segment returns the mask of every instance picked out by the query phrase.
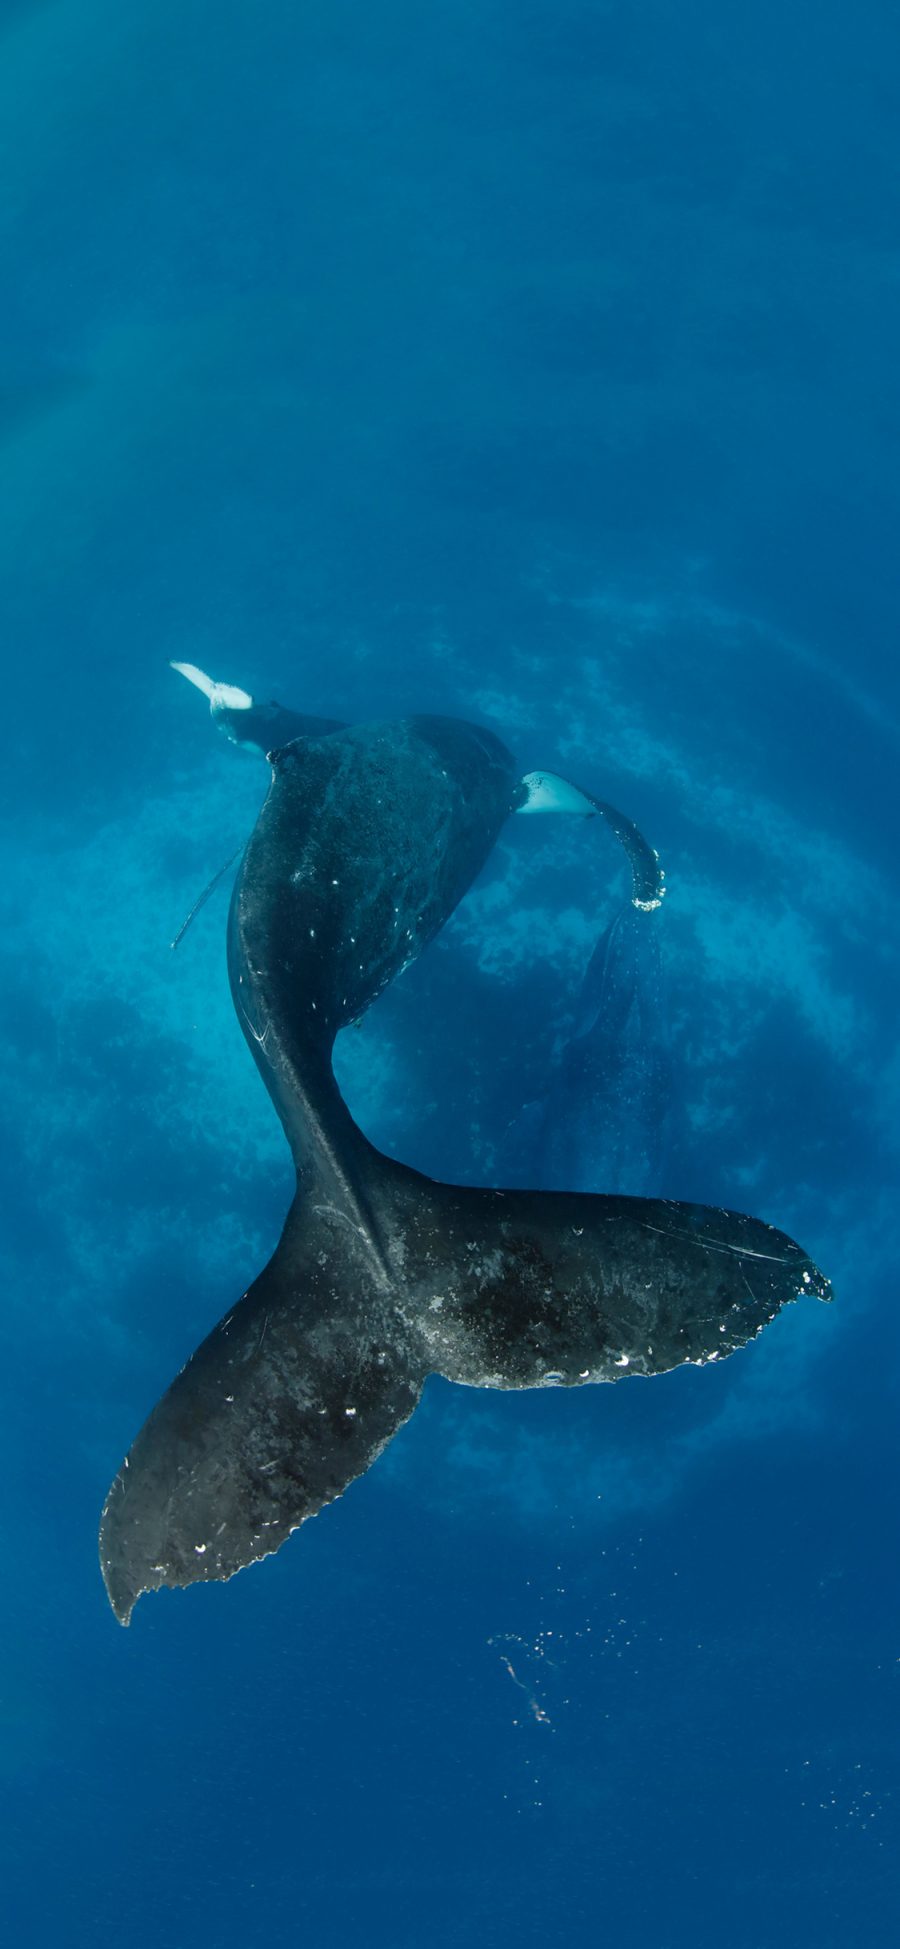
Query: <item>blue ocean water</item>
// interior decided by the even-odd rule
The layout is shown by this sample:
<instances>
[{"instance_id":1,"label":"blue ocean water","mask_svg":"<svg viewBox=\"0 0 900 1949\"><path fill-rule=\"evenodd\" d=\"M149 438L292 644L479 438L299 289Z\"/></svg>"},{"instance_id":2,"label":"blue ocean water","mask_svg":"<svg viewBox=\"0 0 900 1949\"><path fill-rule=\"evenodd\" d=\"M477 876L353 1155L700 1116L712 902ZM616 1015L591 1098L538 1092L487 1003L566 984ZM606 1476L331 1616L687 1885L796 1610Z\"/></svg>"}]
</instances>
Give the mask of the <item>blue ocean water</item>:
<instances>
[{"instance_id":1,"label":"blue ocean water","mask_svg":"<svg viewBox=\"0 0 900 1949\"><path fill-rule=\"evenodd\" d=\"M898 1935L897 1212L900 395L900 26L888 6L821 0L472 0L238 4L236 0L4 0L0 8L4 295L0 347L0 543L5 741L2 898L5 1598L0 1617L3 1910L16 1943L81 1947L115 1931L138 1949L365 1943L379 1949L628 1944L640 1949L885 1949ZM174 956L168 942L208 878L253 826L266 771L216 737L202 703L166 666L173 657L300 708L355 720L423 709L478 717L532 766L566 770L635 817L664 857L670 889L660 921L673 1073L662 1191L757 1212L802 1240L835 1282L836 1304L792 1306L731 1362L614 1388L484 1395L437 1382L375 1469L268 1562L228 1583L144 1598L127 1633L109 1612L96 1563L96 1520L112 1474L155 1398L272 1250L290 1192L287 1151L230 1009L224 966L225 893L210 899ZM514 821L443 935L340 1044L341 1084L372 1141L434 1176L488 1183L521 1107L539 1100L572 1031L585 967L626 891L619 853L595 824Z\"/></svg>"}]
</instances>

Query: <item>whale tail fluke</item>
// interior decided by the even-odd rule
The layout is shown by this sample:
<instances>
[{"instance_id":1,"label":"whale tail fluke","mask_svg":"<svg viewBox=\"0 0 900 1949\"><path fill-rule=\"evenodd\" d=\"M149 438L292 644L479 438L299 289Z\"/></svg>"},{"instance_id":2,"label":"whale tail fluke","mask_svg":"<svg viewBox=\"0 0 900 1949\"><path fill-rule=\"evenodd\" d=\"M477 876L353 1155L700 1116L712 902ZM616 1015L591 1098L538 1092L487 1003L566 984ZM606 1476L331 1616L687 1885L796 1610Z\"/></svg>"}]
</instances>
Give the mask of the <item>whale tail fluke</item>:
<instances>
[{"instance_id":1,"label":"whale tail fluke","mask_svg":"<svg viewBox=\"0 0 900 1949\"><path fill-rule=\"evenodd\" d=\"M831 1286L795 1240L760 1220L725 1210L662 1199L561 1191L493 1190L439 1184L405 1173L409 1180L403 1264L426 1347L426 1369L467 1385L515 1388L617 1381L626 1374L652 1376L680 1366L718 1361L755 1337L784 1304L806 1294L829 1299Z\"/></svg>"},{"instance_id":2,"label":"whale tail fluke","mask_svg":"<svg viewBox=\"0 0 900 1949\"><path fill-rule=\"evenodd\" d=\"M277 1550L294 1528L334 1499L367 1469L416 1406L425 1378L392 1307L385 1311L379 1282L368 1292L360 1256L345 1228L307 1206L301 1216L295 1203L273 1259L239 1302L202 1343L150 1414L112 1486L101 1519L99 1556L110 1602L119 1621L127 1625L137 1597L152 1589L225 1579Z\"/></svg>"},{"instance_id":3,"label":"whale tail fluke","mask_svg":"<svg viewBox=\"0 0 900 1949\"><path fill-rule=\"evenodd\" d=\"M278 1248L264 1272L193 1356L150 1415L111 1488L100 1527L101 1564L112 1608L124 1625L143 1591L225 1578L277 1550L290 1533L363 1474L414 1410L429 1372L469 1385L505 1388L583 1384L720 1359L755 1336L784 1303L807 1291L827 1299L829 1285L793 1240L754 1219L701 1206L588 1194L489 1191L437 1184L367 1149L365 1203L379 1238L377 1250L356 1205L316 1204L314 1191L295 1201Z\"/></svg>"}]
</instances>

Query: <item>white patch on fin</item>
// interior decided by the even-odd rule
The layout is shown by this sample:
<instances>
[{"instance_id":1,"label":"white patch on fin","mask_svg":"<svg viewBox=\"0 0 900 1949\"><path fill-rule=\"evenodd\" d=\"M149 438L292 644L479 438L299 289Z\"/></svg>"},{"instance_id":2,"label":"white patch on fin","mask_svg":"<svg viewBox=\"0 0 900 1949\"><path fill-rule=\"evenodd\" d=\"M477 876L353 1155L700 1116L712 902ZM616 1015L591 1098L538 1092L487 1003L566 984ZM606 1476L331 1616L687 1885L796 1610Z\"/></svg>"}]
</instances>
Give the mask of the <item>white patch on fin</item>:
<instances>
[{"instance_id":1,"label":"white patch on fin","mask_svg":"<svg viewBox=\"0 0 900 1949\"><path fill-rule=\"evenodd\" d=\"M195 665L172 660L171 667L182 675L208 698L211 712L249 709L253 707L253 697L238 687L214 681Z\"/></svg>"},{"instance_id":2,"label":"white patch on fin","mask_svg":"<svg viewBox=\"0 0 900 1949\"><path fill-rule=\"evenodd\" d=\"M521 782L528 792L527 801L516 810L522 814L552 812L574 813L583 816L594 816L597 809L589 798L570 782L549 772L533 772L524 776Z\"/></svg>"}]
</instances>

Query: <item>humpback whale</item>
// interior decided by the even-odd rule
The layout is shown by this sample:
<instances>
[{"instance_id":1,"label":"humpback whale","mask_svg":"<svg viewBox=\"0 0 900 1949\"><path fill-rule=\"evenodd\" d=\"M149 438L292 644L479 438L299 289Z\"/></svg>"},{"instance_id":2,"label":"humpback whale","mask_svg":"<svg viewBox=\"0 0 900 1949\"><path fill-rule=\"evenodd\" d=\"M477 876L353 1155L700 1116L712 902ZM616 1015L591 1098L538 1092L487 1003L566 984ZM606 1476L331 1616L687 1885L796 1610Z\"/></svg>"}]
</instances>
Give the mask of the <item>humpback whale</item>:
<instances>
[{"instance_id":1,"label":"humpback whale","mask_svg":"<svg viewBox=\"0 0 900 1949\"><path fill-rule=\"evenodd\" d=\"M534 771L522 777L515 805L507 809L527 813L566 812L588 817L599 815L624 847L632 868L632 904L649 912L660 906L665 893L665 874L659 865L657 853L650 848L635 824L608 804L554 773ZM191 663L173 661L170 665L208 698L214 723L229 741L266 756L299 737L322 735L346 728L342 721L300 714L275 702L261 704L240 687L217 682Z\"/></svg>"},{"instance_id":2,"label":"humpback whale","mask_svg":"<svg viewBox=\"0 0 900 1949\"><path fill-rule=\"evenodd\" d=\"M669 1047L658 917L639 912L631 901L617 909L593 951L577 1001L572 1032L554 1061L546 1089L539 1100L527 1102L511 1125L498 1155L498 1181L513 1185L540 1184L543 1189L606 1190L642 1194L660 1192L669 1134L672 1062Z\"/></svg>"},{"instance_id":3,"label":"humpback whale","mask_svg":"<svg viewBox=\"0 0 900 1949\"><path fill-rule=\"evenodd\" d=\"M630 856L636 901L654 905L662 895L658 860L630 820L544 772L524 779L494 733L457 719L416 717L299 734L270 752L270 786L235 883L228 922L228 969L236 1012L293 1154L297 1188L274 1257L188 1361L145 1422L110 1489L99 1528L101 1566L113 1612L124 1625L143 1592L228 1577L267 1556L366 1470L413 1411L431 1373L468 1386L506 1389L602 1382L718 1360L753 1338L784 1304L806 1292L828 1298L829 1284L797 1242L759 1219L693 1204L602 1194L474 1189L439 1183L380 1154L358 1129L339 1093L331 1065L334 1040L438 932L483 864L508 814L573 794L608 820Z\"/></svg>"}]
</instances>

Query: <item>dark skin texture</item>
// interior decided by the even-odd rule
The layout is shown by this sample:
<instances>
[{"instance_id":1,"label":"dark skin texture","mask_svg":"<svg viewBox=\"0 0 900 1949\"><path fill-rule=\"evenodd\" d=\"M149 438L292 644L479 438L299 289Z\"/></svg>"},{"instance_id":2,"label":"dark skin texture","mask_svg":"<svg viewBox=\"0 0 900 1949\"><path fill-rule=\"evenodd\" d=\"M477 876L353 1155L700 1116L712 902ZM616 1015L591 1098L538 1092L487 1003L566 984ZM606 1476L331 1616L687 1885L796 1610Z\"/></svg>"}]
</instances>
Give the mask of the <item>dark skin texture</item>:
<instances>
[{"instance_id":1,"label":"dark skin texture","mask_svg":"<svg viewBox=\"0 0 900 1949\"><path fill-rule=\"evenodd\" d=\"M363 1473L414 1408L429 1372L469 1385L510 1388L602 1381L719 1359L756 1335L782 1304L807 1291L827 1299L829 1285L795 1241L758 1220L701 1206L569 1192L491 1191L439 1185L381 1156L357 1129L338 1092L330 1063L334 1038L438 932L478 871L523 792L511 756L490 732L454 720L420 718L299 739L275 756L272 785L245 856L229 920L229 970L238 1017L291 1145L298 1186L278 1249L261 1276L197 1351L151 1414L110 1491L101 1526L101 1561L111 1605L124 1624L142 1591L225 1577L275 1551L287 1535Z\"/></svg>"}]
</instances>

